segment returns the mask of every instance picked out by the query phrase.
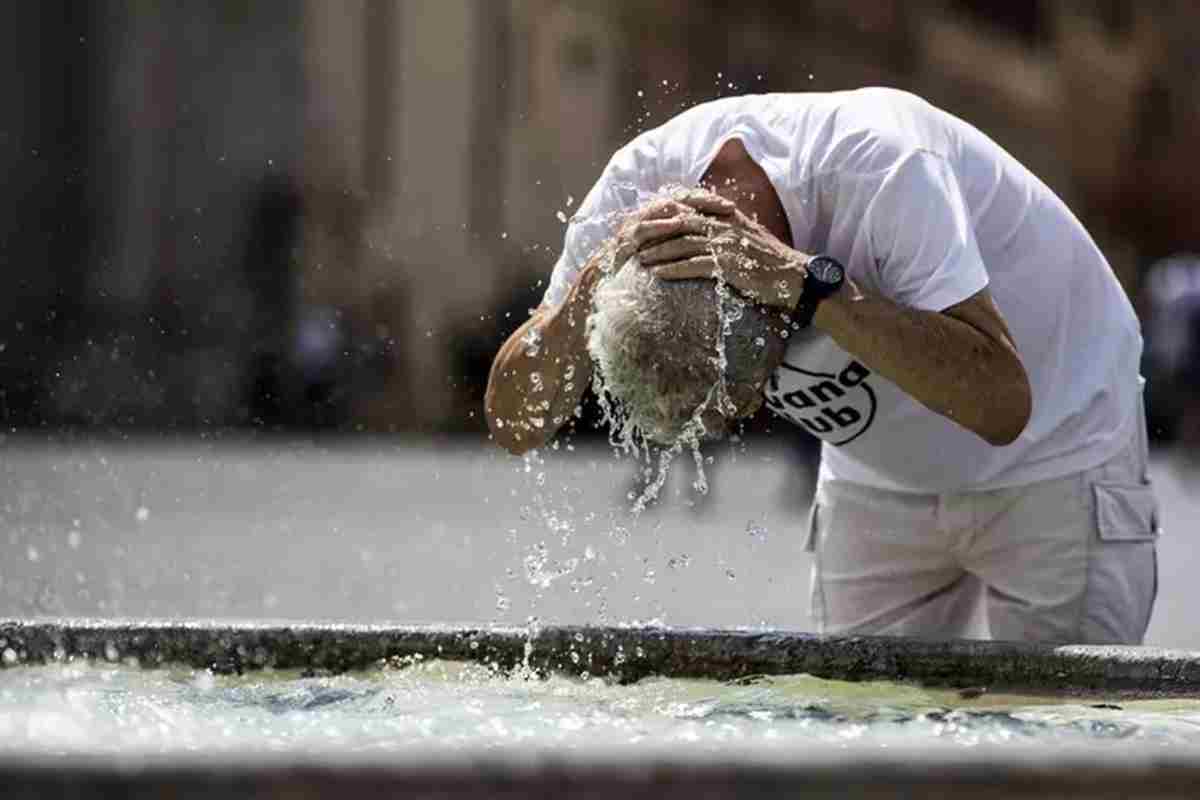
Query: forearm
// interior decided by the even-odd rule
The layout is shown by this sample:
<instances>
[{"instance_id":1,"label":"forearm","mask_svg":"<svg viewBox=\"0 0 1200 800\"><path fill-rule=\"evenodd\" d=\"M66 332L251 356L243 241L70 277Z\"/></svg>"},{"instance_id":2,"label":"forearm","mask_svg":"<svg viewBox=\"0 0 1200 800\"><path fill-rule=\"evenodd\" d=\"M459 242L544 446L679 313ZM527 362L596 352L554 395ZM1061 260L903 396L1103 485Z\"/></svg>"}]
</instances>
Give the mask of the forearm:
<instances>
[{"instance_id":1,"label":"forearm","mask_svg":"<svg viewBox=\"0 0 1200 800\"><path fill-rule=\"evenodd\" d=\"M515 455L544 446L574 413L592 376L592 366L586 343L587 318L591 309L591 294L598 272L589 264L561 307L553 310L539 310L503 344L493 363L485 396L485 413L493 438L501 446Z\"/></svg>"},{"instance_id":2,"label":"forearm","mask_svg":"<svg viewBox=\"0 0 1200 800\"><path fill-rule=\"evenodd\" d=\"M907 308L881 297L864 294L849 282L836 294L821 303L812 322L844 348L931 410L976 433L994 446L1009 444L1019 436L1030 416L1031 396L1027 375L1012 343L946 313Z\"/></svg>"}]
</instances>

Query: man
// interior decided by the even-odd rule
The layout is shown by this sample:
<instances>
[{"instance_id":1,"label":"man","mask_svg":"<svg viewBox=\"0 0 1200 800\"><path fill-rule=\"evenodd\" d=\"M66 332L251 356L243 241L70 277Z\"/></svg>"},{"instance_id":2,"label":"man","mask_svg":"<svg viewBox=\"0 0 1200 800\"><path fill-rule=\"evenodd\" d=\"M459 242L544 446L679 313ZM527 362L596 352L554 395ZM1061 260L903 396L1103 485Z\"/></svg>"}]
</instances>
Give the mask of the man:
<instances>
[{"instance_id":1,"label":"man","mask_svg":"<svg viewBox=\"0 0 1200 800\"><path fill-rule=\"evenodd\" d=\"M782 363L764 388L769 408L824 440L822 464L807 536L814 554L813 612L821 632L964 636L978 607L997 639L1137 643L1143 638L1156 592L1155 501L1147 476L1147 454L1138 365L1142 344L1137 318L1106 261L1078 220L1042 182L977 129L909 94L883 88L840 93L751 96L721 99L689 110L618 150L578 211L542 306L499 352L488 384L487 413L496 441L514 453L541 446L570 417L591 375L584 341L591 296L606 260L605 239L665 280L722 275L737 290L791 317L796 326ZM672 200L646 201L671 184L697 188Z\"/></svg>"}]
</instances>

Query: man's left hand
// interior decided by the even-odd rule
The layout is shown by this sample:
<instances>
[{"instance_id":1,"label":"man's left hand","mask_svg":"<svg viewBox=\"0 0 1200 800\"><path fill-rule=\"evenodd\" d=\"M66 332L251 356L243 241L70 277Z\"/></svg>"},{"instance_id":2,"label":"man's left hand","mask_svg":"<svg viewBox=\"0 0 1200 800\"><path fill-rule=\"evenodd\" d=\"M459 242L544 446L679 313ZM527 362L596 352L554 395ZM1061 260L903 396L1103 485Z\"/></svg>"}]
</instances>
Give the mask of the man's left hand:
<instances>
[{"instance_id":1,"label":"man's left hand","mask_svg":"<svg viewBox=\"0 0 1200 800\"><path fill-rule=\"evenodd\" d=\"M698 203L689 202L692 195L684 194L677 197L679 213L666 218L648 219L639 222L632 232L640 263L662 279L720 278L755 302L789 311L795 308L802 290L807 256L785 245L763 227L736 209L720 214L702 213Z\"/></svg>"}]
</instances>

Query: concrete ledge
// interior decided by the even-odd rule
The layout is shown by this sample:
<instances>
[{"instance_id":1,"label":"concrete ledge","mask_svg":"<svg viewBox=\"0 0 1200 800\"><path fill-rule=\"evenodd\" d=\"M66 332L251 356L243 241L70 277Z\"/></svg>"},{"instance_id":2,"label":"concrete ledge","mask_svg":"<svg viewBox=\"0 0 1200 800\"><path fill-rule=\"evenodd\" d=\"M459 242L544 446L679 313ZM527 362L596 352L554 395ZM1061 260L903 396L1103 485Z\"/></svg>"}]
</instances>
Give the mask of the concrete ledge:
<instances>
[{"instance_id":1,"label":"concrete ledge","mask_svg":"<svg viewBox=\"0 0 1200 800\"><path fill-rule=\"evenodd\" d=\"M0 778L7 798L18 800L94 797L200 799L245 797L305 800L316 797L352 797L356 800L401 797L422 797L443 799L553 797L688 800L700 798L823 798L970 797L974 800L1006 798L1077 798L1090 800L1194 798L1200 781L1200 764L1182 757L1158 755L1129 758L1059 756L1052 760L1034 755L1010 754L1002 760L982 757L937 759L917 752L890 759L859 753L836 756L800 753L787 761L734 763L729 760L640 759L492 757L381 764L176 764L108 764L0 763Z\"/></svg>"},{"instance_id":2,"label":"concrete ledge","mask_svg":"<svg viewBox=\"0 0 1200 800\"><path fill-rule=\"evenodd\" d=\"M758 674L807 674L845 681L892 680L939 687L983 687L1039 694L1119 697L1200 696L1200 653L1135 647L1054 645L972 641L930 641L883 637L821 637L809 634L769 631L603 627L548 627L535 630L463 626L406 626L266 623L82 620L0 620L0 667L84 657L114 661L134 661L145 668L175 663L227 674L266 667L334 673L370 667L385 659L432 658L490 663L505 669L524 663L536 670L610 677L628 683L649 675L727 680Z\"/></svg>"}]
</instances>

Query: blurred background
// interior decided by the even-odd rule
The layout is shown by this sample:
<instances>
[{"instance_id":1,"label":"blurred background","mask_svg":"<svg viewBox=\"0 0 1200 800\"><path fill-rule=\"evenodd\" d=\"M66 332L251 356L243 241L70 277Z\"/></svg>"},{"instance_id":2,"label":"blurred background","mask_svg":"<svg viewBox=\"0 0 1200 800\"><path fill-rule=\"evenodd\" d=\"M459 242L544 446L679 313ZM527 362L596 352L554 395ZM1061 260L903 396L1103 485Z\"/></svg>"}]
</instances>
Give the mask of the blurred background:
<instances>
[{"instance_id":1,"label":"blurred background","mask_svg":"<svg viewBox=\"0 0 1200 800\"><path fill-rule=\"evenodd\" d=\"M586 513L564 477L557 493L522 475L554 471L508 459L487 444L481 405L489 364L498 346L539 301L571 211L618 145L697 102L738 92L819 91L885 84L914 91L984 129L1060 193L1101 244L1144 319L1152 439L1184 503L1200 431L1200 7L1188 0L803 0L340 0L161 2L149 0L10 0L0 3L0 172L0 420L3 424L0 612L524 618L506 585L531 590L525 604L566 608L574 598L545 599L553 581L581 582L588 549L563 537L560 559L529 531L578 533L587 514L609 520L634 472L609 458L587 419L575 436L593 461L572 460L582 484L614 487ZM681 503L684 529L703 506L714 532L733 524L763 548L762 507L787 526L804 505L812 445L790 432L745 455L769 425L751 426L740 462L770 466L769 496L750 500L763 482L716 462L732 489ZM627 599L624 614L664 618L670 592L655 578L685 550L662 542L633 553L628 570L609 569L609 598L580 600L579 619ZM749 612L743 582L722 612L675 611L672 620L805 626L803 554L789 550L777 593ZM453 574L483 560L495 567L470 579L482 592L398 591L397 581L432 570ZM353 497L365 545L328 544ZM762 557L722 551L713 557L714 575L727 577ZM355 553L335 584L313 566ZM491 505L458 519L455 510L491 497ZM621 544L615 522L601 532Z\"/></svg>"}]
</instances>

